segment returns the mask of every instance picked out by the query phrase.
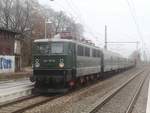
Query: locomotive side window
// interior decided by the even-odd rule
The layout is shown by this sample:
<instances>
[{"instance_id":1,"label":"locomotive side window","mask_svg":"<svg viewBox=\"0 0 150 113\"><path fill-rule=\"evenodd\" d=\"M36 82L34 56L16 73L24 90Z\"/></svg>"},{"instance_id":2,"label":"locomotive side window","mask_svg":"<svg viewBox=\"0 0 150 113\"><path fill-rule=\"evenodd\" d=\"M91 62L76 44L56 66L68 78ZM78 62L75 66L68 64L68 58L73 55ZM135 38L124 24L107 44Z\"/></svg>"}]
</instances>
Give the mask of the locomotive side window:
<instances>
[{"instance_id":1,"label":"locomotive side window","mask_svg":"<svg viewBox=\"0 0 150 113\"><path fill-rule=\"evenodd\" d=\"M53 54L57 53L55 54L59 53L63 53L64 52L63 47L63 43L51 43L51 53Z\"/></svg>"},{"instance_id":2,"label":"locomotive side window","mask_svg":"<svg viewBox=\"0 0 150 113\"><path fill-rule=\"evenodd\" d=\"M78 56L84 56L84 50L83 46L78 45Z\"/></svg>"},{"instance_id":3,"label":"locomotive side window","mask_svg":"<svg viewBox=\"0 0 150 113\"><path fill-rule=\"evenodd\" d=\"M85 56L88 56L89 58L90 54L90 48L85 47Z\"/></svg>"},{"instance_id":4,"label":"locomotive side window","mask_svg":"<svg viewBox=\"0 0 150 113\"><path fill-rule=\"evenodd\" d=\"M94 48L92 51L92 56L95 57L96 57L96 50Z\"/></svg>"}]
</instances>

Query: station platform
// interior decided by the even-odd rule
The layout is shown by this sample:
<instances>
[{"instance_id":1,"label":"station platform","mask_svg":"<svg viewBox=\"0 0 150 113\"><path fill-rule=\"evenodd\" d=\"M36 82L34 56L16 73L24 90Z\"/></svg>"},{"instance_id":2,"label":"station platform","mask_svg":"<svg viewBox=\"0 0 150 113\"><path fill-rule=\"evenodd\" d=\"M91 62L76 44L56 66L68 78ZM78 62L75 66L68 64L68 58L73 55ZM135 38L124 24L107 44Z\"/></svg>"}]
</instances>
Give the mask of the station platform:
<instances>
[{"instance_id":1,"label":"station platform","mask_svg":"<svg viewBox=\"0 0 150 113\"><path fill-rule=\"evenodd\" d=\"M0 93L1 91L0 96L0 104L5 102L10 101L17 98L30 95L33 87L34 85L34 83L30 82L29 78L19 78L21 79L13 80L9 80L0 82Z\"/></svg>"}]
</instances>

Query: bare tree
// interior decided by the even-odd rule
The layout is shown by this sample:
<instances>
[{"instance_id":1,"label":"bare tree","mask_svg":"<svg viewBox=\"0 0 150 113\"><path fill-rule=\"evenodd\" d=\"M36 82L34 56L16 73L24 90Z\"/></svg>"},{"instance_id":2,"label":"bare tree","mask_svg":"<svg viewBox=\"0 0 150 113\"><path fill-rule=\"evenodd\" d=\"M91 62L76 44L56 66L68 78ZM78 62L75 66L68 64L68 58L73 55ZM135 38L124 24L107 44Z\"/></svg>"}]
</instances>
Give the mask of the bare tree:
<instances>
[{"instance_id":1,"label":"bare tree","mask_svg":"<svg viewBox=\"0 0 150 113\"><path fill-rule=\"evenodd\" d=\"M71 32L71 33L78 38L82 35L83 31L83 27L79 24L74 22L72 18L68 17L63 11L57 12L52 9L51 8L40 5L37 0L0 0L0 27L20 32L23 44L22 55L23 60L28 64L32 63L31 62L31 54L32 40L36 38L44 38L45 22L46 19L51 19L49 20L53 23L47 25L47 33L51 35L52 34L54 35L60 32L65 32L63 31Z\"/></svg>"},{"instance_id":2,"label":"bare tree","mask_svg":"<svg viewBox=\"0 0 150 113\"><path fill-rule=\"evenodd\" d=\"M0 14L1 20L0 18L0 23L1 27L5 27L4 28L13 30L18 31L22 33L24 33L24 31L28 28L29 30L30 25L29 27L30 19L30 11L31 7L28 0L1 0L0 3L1 9Z\"/></svg>"}]
</instances>

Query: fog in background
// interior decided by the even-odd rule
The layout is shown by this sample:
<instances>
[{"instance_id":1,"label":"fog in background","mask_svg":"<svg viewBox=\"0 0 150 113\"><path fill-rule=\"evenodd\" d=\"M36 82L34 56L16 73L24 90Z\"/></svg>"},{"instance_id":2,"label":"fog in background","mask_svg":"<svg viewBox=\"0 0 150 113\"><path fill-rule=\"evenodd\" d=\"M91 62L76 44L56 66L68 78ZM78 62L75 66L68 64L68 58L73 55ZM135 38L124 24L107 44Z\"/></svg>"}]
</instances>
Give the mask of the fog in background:
<instances>
[{"instance_id":1,"label":"fog in background","mask_svg":"<svg viewBox=\"0 0 150 113\"><path fill-rule=\"evenodd\" d=\"M62 10L63 11L77 22L81 23L84 27L84 36L88 39L90 39L99 46L102 47L104 46L104 26L107 25L108 33L108 41L123 42L132 42L139 41L140 43L138 47L139 51L143 54L143 51L146 51L147 56L149 57L150 38L150 21L149 23L150 17L150 6L149 8L150 1L146 0L56 0L52 1L48 0L39 0L40 4L45 5L45 7L50 7L55 10L58 11ZM123 56L127 56L131 54L132 52L136 50L136 44L108 44L108 49L119 53L123 55Z\"/></svg>"}]
</instances>

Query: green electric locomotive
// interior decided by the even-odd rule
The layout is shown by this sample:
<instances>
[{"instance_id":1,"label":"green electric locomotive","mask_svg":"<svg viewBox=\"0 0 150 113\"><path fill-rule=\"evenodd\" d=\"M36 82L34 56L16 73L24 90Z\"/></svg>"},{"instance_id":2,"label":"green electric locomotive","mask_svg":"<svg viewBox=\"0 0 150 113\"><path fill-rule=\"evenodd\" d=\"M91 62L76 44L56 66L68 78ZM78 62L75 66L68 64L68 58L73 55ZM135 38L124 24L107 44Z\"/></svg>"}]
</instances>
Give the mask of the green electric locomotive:
<instances>
[{"instance_id":1,"label":"green electric locomotive","mask_svg":"<svg viewBox=\"0 0 150 113\"><path fill-rule=\"evenodd\" d=\"M104 73L111 72L115 72L127 69L134 67L135 64L133 60L131 60L124 58L120 55L116 53L110 51L102 50L98 47L94 46L93 44L81 42L73 40L68 39L64 39L56 37L57 38L49 39L39 39L34 41L33 46L33 76L31 77L31 81L35 81L35 91L40 92L64 92L78 84L83 84L92 80L97 79L104 75Z\"/></svg>"},{"instance_id":2,"label":"green electric locomotive","mask_svg":"<svg viewBox=\"0 0 150 113\"><path fill-rule=\"evenodd\" d=\"M60 92L65 91L74 86L78 82L82 83L86 80L89 79L93 79L96 75L96 77L100 76L100 73L102 69L101 62L102 58L102 53L99 48L89 44L86 44L71 40L65 39L38 39L40 40L35 40L33 44L33 76L31 79L35 81L35 90L41 92Z\"/></svg>"}]
</instances>

